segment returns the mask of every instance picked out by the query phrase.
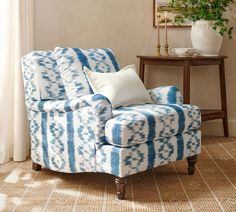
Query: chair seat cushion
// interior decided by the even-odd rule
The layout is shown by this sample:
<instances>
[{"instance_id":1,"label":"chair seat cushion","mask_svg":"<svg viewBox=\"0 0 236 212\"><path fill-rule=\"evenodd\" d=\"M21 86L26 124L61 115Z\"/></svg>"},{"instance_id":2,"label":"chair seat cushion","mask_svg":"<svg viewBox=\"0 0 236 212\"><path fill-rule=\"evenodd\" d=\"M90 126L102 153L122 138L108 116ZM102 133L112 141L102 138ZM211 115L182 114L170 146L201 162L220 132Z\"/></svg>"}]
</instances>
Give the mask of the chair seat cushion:
<instances>
[{"instance_id":1,"label":"chair seat cushion","mask_svg":"<svg viewBox=\"0 0 236 212\"><path fill-rule=\"evenodd\" d=\"M168 137L199 129L201 124L201 115L200 110L198 107L191 105L181 105L173 104L167 105L145 104L143 105L133 105L126 107L121 107L113 110L113 118L107 121L105 131L106 138L107 142L115 146L126 147L151 141L157 140L160 138Z\"/></svg>"}]
</instances>

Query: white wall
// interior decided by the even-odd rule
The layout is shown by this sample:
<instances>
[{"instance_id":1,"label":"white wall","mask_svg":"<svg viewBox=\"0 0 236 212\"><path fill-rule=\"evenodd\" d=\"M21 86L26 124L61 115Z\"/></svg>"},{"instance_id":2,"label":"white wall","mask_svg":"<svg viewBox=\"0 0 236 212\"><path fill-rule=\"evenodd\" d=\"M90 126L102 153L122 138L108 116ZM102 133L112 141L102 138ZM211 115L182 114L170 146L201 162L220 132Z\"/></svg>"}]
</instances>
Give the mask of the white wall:
<instances>
[{"instance_id":1,"label":"white wall","mask_svg":"<svg viewBox=\"0 0 236 212\"><path fill-rule=\"evenodd\" d=\"M35 0L35 49L42 50L54 49L55 46L61 46L82 47L86 48L95 47L111 47L115 52L121 65L124 66L133 63L138 67L139 63L135 55L151 55L155 54L156 38L157 32L152 26L152 22L153 0ZM194 68L191 75L192 103L198 105L203 108L219 108L220 104L219 97L219 92L218 73L216 67L202 67L198 68ZM231 134L236 135L236 97L235 93L236 89L236 40L224 40L222 53L230 56L226 63L226 74L228 98L228 104ZM160 85L166 85L175 84L182 90L182 73L180 68L173 68L159 67L157 72L156 67L149 67L148 71L146 84L148 88L156 87ZM170 47L191 47L189 28L183 28L173 29L169 29L169 39ZM209 134L222 135L222 128L219 122L204 123L204 132ZM236 8L235 6L231 14L234 15Z\"/></svg>"}]
</instances>

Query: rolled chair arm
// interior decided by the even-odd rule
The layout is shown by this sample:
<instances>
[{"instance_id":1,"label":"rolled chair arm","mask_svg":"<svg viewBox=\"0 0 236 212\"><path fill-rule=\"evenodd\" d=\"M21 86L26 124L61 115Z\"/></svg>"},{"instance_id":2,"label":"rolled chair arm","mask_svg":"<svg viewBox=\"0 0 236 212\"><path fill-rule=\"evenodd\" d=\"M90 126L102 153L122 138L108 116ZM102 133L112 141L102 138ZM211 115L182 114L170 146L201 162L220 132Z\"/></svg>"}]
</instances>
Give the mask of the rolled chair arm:
<instances>
[{"instance_id":1,"label":"rolled chair arm","mask_svg":"<svg viewBox=\"0 0 236 212\"><path fill-rule=\"evenodd\" d=\"M32 100L26 103L27 104L27 108L34 111L45 112L69 112L84 108L85 107L92 107L96 110L101 110L104 108L110 107L111 109L111 105L109 101L105 96L98 94L95 94L91 95L87 95L80 98L69 100L42 100L38 101L36 100Z\"/></svg>"},{"instance_id":2,"label":"rolled chair arm","mask_svg":"<svg viewBox=\"0 0 236 212\"><path fill-rule=\"evenodd\" d=\"M149 90L149 93L153 101L157 104L183 104L183 100L181 92L179 90L176 86L162 86L164 87L160 87Z\"/></svg>"}]
</instances>

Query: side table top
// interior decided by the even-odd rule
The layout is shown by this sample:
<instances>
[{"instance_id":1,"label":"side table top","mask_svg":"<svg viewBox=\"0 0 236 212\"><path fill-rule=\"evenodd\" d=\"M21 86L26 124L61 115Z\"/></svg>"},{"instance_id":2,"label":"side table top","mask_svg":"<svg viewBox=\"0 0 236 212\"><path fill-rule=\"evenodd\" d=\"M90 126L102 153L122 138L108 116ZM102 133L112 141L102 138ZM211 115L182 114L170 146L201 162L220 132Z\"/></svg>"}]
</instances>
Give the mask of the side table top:
<instances>
[{"instance_id":1,"label":"side table top","mask_svg":"<svg viewBox=\"0 0 236 212\"><path fill-rule=\"evenodd\" d=\"M147 56L138 55L137 58L151 60L183 60L181 61L186 60L214 60L225 59L229 56L222 55L216 56L199 56L183 57L179 57L174 55L166 56L149 56L145 55Z\"/></svg>"}]
</instances>

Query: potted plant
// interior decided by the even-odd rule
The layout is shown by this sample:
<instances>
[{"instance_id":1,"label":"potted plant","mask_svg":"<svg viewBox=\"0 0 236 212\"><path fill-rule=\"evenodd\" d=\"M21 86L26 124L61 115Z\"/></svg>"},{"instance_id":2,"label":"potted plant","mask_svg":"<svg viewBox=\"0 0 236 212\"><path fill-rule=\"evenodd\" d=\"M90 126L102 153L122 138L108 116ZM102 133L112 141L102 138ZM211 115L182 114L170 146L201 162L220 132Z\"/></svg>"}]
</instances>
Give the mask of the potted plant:
<instances>
[{"instance_id":1,"label":"potted plant","mask_svg":"<svg viewBox=\"0 0 236 212\"><path fill-rule=\"evenodd\" d=\"M174 22L180 24L186 21L192 21L191 38L192 43L193 47L197 49L201 55L206 56L212 56L218 55L222 44L223 36L227 35L229 39L232 39L232 31L234 27L230 26L229 19L226 18L225 13L229 10L231 6L234 2L234 0L170 0L170 8L171 6L176 14Z\"/></svg>"}]
</instances>

